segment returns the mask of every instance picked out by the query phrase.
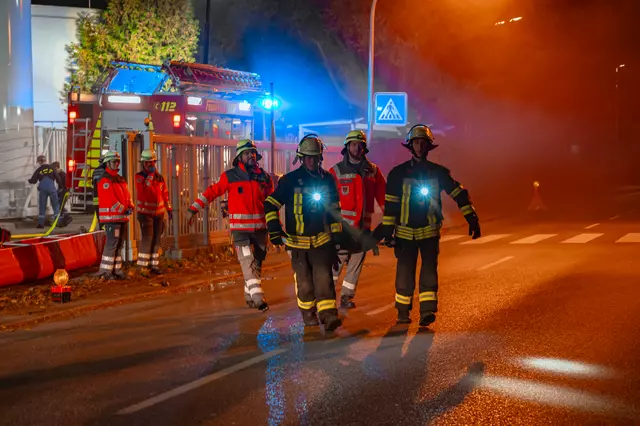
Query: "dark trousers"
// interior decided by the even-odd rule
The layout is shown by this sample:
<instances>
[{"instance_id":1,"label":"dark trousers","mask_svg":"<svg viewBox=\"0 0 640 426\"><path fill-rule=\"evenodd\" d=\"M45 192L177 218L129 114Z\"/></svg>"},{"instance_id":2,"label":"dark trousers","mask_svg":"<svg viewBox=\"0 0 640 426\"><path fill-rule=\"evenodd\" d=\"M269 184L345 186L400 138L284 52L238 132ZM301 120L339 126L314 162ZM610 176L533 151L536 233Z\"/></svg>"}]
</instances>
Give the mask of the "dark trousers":
<instances>
[{"instance_id":1,"label":"dark trousers","mask_svg":"<svg viewBox=\"0 0 640 426\"><path fill-rule=\"evenodd\" d=\"M419 279L419 290L420 312L424 313L429 311L437 312L438 274L437 270L439 249L439 238L428 238L423 240L413 241L396 239L395 255L397 259L396 280L396 310L407 312L411 310L415 285L418 255L420 254L422 261Z\"/></svg>"},{"instance_id":2,"label":"dark trousers","mask_svg":"<svg viewBox=\"0 0 640 426\"><path fill-rule=\"evenodd\" d=\"M151 269L159 269L159 257L160 241L165 229L164 215L160 216L145 215L139 214L137 217L140 224L142 237L138 251L138 256L137 265L143 267L151 267Z\"/></svg>"},{"instance_id":3,"label":"dark trousers","mask_svg":"<svg viewBox=\"0 0 640 426\"><path fill-rule=\"evenodd\" d=\"M258 306L264 302L264 292L261 286L261 277L262 265L266 257L267 249L268 234L266 230L259 230L254 232L232 231L233 242L245 281L244 292L245 301L252 301Z\"/></svg>"},{"instance_id":4,"label":"dark trousers","mask_svg":"<svg viewBox=\"0 0 640 426\"><path fill-rule=\"evenodd\" d=\"M106 223L104 224L106 240L103 250L100 268L100 273L112 273L120 275L123 274L122 267L122 257L121 252L127 232L128 222L119 222L117 223Z\"/></svg>"},{"instance_id":5,"label":"dark trousers","mask_svg":"<svg viewBox=\"0 0 640 426\"><path fill-rule=\"evenodd\" d=\"M296 287L297 301L299 307L304 314L316 308L321 321L328 316L337 316L336 294L332 268L336 255L336 249L329 243L317 248L307 250L297 249L291 249L292 268L294 272L294 278Z\"/></svg>"}]
</instances>

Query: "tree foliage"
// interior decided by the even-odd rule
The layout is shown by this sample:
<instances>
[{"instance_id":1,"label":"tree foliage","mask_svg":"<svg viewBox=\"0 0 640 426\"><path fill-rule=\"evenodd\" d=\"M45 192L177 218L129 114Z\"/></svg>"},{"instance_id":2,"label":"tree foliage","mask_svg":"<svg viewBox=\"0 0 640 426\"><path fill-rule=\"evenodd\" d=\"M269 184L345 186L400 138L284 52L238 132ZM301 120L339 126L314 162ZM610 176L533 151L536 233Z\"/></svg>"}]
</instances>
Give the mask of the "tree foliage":
<instances>
[{"instance_id":1,"label":"tree foliage","mask_svg":"<svg viewBox=\"0 0 640 426\"><path fill-rule=\"evenodd\" d=\"M199 30L198 23L195 18L190 0L110 0L105 10L98 14L83 14L78 18L76 30L77 42L66 46L69 77L61 94L64 103L71 88L79 88L82 93L90 93L93 85L112 60L119 60L156 65L160 65L165 59L193 62L197 50Z\"/></svg>"}]
</instances>

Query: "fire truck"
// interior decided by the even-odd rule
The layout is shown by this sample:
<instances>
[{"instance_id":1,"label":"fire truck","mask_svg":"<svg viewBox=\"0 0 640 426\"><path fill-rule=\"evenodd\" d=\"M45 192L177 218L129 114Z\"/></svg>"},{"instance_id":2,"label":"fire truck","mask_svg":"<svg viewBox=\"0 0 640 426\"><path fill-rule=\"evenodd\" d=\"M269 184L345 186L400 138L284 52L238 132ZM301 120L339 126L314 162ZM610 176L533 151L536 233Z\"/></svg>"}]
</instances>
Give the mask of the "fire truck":
<instances>
[{"instance_id":1,"label":"fire truck","mask_svg":"<svg viewBox=\"0 0 640 426\"><path fill-rule=\"evenodd\" d=\"M95 84L91 94L84 94L73 91L69 93L68 105L67 160L67 185L70 189L71 209L77 211L85 211L91 208L93 194L91 178L94 169L98 166L101 155L110 149L120 152L123 159L122 170L126 172L138 158L128 158L128 146L135 140L140 143L140 149L146 149L153 145L149 135L193 136L235 140L254 137L254 104L265 95L260 76L254 73L238 71L208 65L170 61L159 66L118 61L113 61Z\"/></svg>"}]
</instances>

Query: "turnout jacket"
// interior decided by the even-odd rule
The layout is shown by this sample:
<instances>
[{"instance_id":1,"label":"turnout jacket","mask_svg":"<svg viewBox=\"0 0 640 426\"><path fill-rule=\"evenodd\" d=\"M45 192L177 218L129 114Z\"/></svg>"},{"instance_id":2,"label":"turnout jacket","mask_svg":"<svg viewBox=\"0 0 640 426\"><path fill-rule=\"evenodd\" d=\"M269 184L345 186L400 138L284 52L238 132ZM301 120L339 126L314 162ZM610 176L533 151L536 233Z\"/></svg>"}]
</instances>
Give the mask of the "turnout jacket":
<instances>
[{"instance_id":1,"label":"turnout jacket","mask_svg":"<svg viewBox=\"0 0 640 426\"><path fill-rule=\"evenodd\" d=\"M268 230L271 236L283 233L278 211L284 206L285 226L287 232L285 245L290 248L299 249L309 249L322 246L332 241L331 233L341 233L342 229L340 210L340 203L334 179L330 174L321 168L315 173L309 172L303 165L297 169L284 175L279 181L277 189L265 201L265 210Z\"/></svg>"},{"instance_id":2,"label":"turnout jacket","mask_svg":"<svg viewBox=\"0 0 640 426\"><path fill-rule=\"evenodd\" d=\"M412 159L393 168L389 173L386 188L384 215L381 225L394 227L396 238L408 240L422 240L428 238L439 237L443 219L441 200L441 192L445 191L457 204L462 213L468 222L477 216L467 191L462 185L452 178L449 170L441 165L429 161L419 162Z\"/></svg>"}]
</instances>

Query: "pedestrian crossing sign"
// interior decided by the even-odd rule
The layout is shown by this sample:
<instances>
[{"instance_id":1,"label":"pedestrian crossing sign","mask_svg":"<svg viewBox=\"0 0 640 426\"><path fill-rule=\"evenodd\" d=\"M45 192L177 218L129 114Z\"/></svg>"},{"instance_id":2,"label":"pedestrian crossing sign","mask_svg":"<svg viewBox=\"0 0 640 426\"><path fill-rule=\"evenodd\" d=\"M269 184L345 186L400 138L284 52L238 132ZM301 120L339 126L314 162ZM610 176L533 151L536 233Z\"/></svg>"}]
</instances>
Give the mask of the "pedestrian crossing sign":
<instances>
[{"instance_id":1,"label":"pedestrian crossing sign","mask_svg":"<svg viewBox=\"0 0 640 426\"><path fill-rule=\"evenodd\" d=\"M380 125L405 126L407 123L408 97L406 93L402 92L380 92L375 94L375 117L374 124Z\"/></svg>"}]
</instances>

